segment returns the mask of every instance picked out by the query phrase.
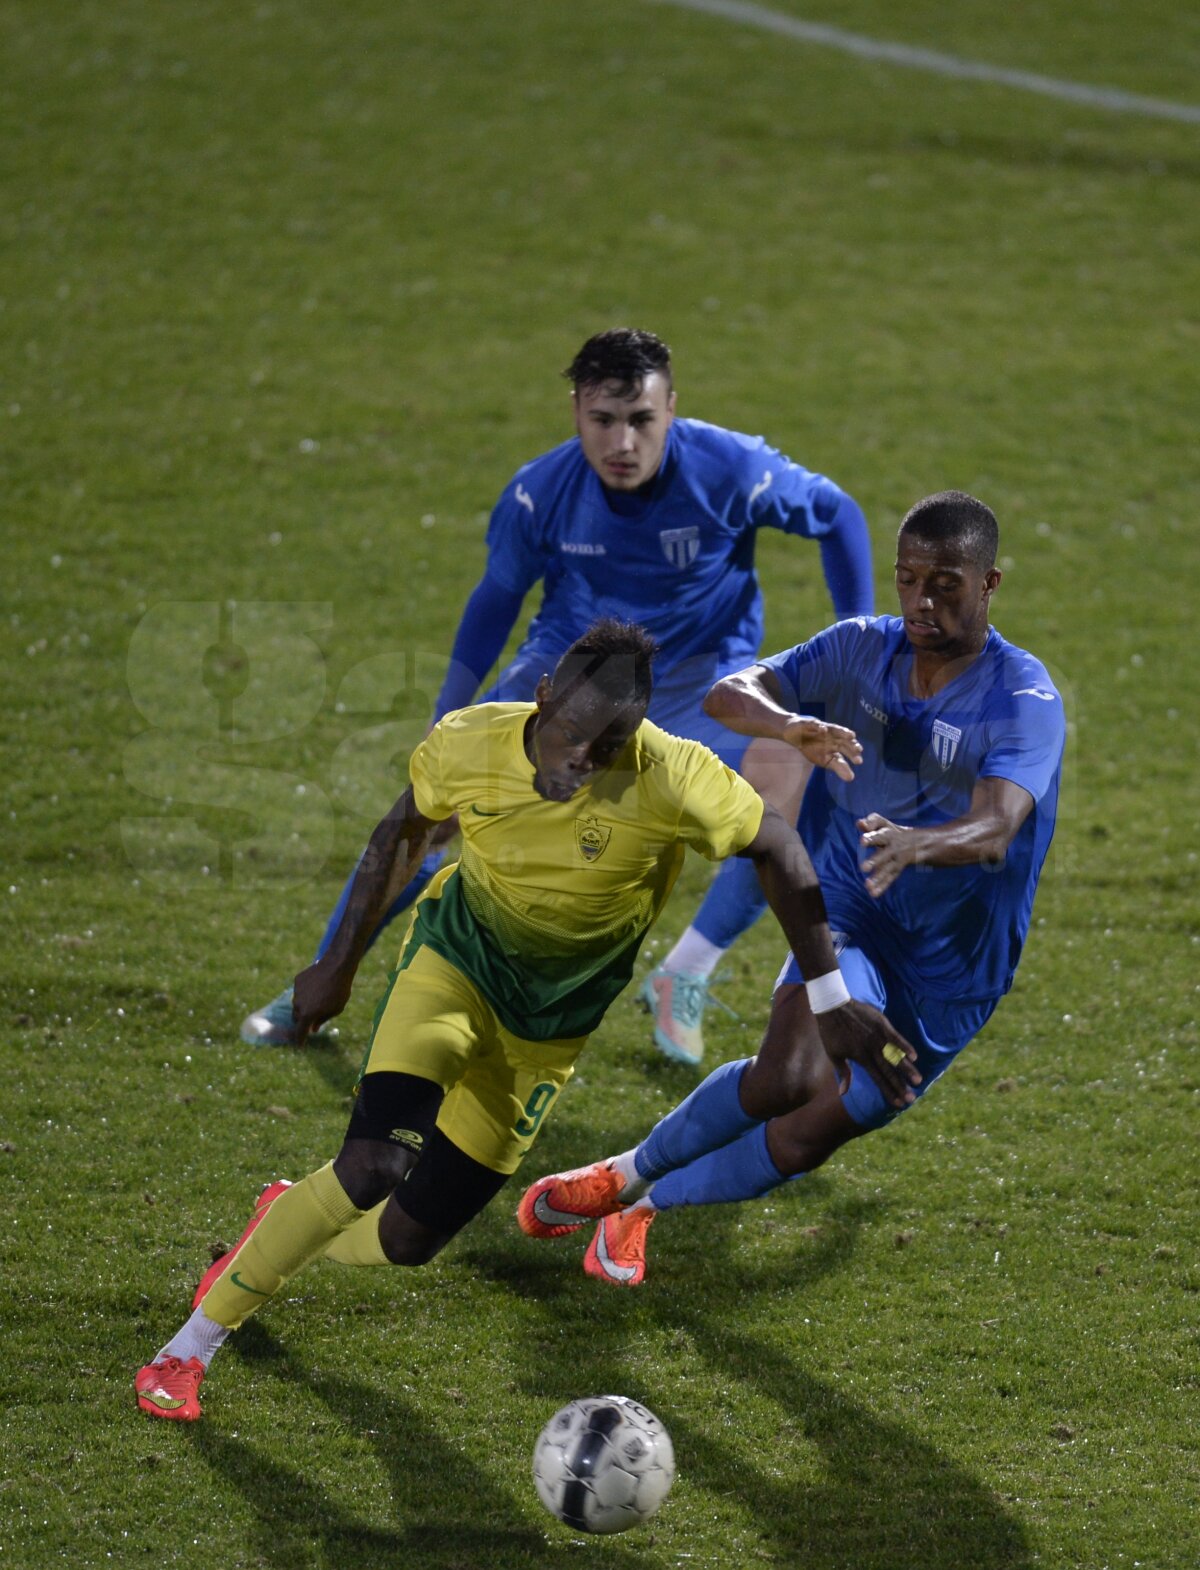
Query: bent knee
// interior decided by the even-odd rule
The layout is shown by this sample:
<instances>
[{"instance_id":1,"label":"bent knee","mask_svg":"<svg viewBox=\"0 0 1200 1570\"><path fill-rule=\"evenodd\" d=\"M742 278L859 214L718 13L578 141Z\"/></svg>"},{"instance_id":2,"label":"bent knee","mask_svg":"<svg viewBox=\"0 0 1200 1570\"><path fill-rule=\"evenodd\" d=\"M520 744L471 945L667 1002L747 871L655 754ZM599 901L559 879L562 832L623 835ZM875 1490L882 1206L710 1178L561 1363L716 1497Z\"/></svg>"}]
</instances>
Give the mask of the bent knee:
<instances>
[{"instance_id":1,"label":"bent knee","mask_svg":"<svg viewBox=\"0 0 1200 1570\"><path fill-rule=\"evenodd\" d=\"M784 1116L815 1101L818 1097L837 1088L832 1066L823 1051L818 1055L797 1053L770 1061L760 1057L755 1059L745 1073L740 1088L740 1101L748 1115L760 1120Z\"/></svg>"},{"instance_id":2,"label":"bent knee","mask_svg":"<svg viewBox=\"0 0 1200 1570\"><path fill-rule=\"evenodd\" d=\"M772 1160L785 1177L810 1172L821 1165L844 1144L868 1131L855 1124L845 1111L837 1094L826 1094L789 1115L773 1118L768 1126L768 1147Z\"/></svg>"},{"instance_id":3,"label":"bent knee","mask_svg":"<svg viewBox=\"0 0 1200 1570\"><path fill-rule=\"evenodd\" d=\"M347 1140L334 1163L335 1175L353 1204L361 1210L369 1210L390 1194L402 1182L417 1158L415 1153L402 1146L378 1140Z\"/></svg>"},{"instance_id":4,"label":"bent knee","mask_svg":"<svg viewBox=\"0 0 1200 1570\"><path fill-rule=\"evenodd\" d=\"M814 766L792 746L774 739L756 738L751 742L744 755L740 771L743 776L766 801L794 823L805 788Z\"/></svg>"},{"instance_id":5,"label":"bent knee","mask_svg":"<svg viewBox=\"0 0 1200 1570\"><path fill-rule=\"evenodd\" d=\"M440 1250L443 1245L441 1240L426 1242L410 1239L384 1241L381 1235L381 1244L389 1263L398 1266L419 1267L429 1262Z\"/></svg>"},{"instance_id":6,"label":"bent knee","mask_svg":"<svg viewBox=\"0 0 1200 1570\"><path fill-rule=\"evenodd\" d=\"M437 1233L410 1218L393 1198L380 1217L379 1234L380 1244L389 1263L402 1266L420 1266L428 1262L438 1253L448 1240L446 1236Z\"/></svg>"}]
</instances>

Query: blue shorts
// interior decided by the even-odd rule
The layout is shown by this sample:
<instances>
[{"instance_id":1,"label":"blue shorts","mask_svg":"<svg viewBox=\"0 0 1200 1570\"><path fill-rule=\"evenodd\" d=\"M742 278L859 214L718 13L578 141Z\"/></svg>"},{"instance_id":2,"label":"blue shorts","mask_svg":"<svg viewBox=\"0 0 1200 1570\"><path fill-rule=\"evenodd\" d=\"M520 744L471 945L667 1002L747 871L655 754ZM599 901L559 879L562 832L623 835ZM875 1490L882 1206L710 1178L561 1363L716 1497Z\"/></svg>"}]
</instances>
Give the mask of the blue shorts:
<instances>
[{"instance_id":1,"label":"blue shorts","mask_svg":"<svg viewBox=\"0 0 1200 1570\"><path fill-rule=\"evenodd\" d=\"M740 773L744 754L752 738L737 734L704 713L701 705L710 687L727 672L713 659L703 657L685 662L657 678L647 716L655 724L674 735L703 743L735 771ZM558 640L542 638L521 645L511 663L500 673L495 683L477 701L532 702L539 677L552 672L571 640L559 646Z\"/></svg>"},{"instance_id":2,"label":"blue shorts","mask_svg":"<svg viewBox=\"0 0 1200 1570\"><path fill-rule=\"evenodd\" d=\"M917 1066L922 1076L921 1084L912 1087L918 1100L950 1066L958 1054L983 1027L1000 1000L994 998L956 1003L917 998L889 967L871 957L863 948L854 945L844 933L833 934L843 979L852 997L871 1004L885 1014L898 1031L917 1049ZM856 1062L850 1062L850 1085L841 1093L844 1108L856 1124L867 1130L883 1127L907 1109L891 1106L869 1073ZM802 984L804 979L794 957L790 955L775 985Z\"/></svg>"}]
</instances>

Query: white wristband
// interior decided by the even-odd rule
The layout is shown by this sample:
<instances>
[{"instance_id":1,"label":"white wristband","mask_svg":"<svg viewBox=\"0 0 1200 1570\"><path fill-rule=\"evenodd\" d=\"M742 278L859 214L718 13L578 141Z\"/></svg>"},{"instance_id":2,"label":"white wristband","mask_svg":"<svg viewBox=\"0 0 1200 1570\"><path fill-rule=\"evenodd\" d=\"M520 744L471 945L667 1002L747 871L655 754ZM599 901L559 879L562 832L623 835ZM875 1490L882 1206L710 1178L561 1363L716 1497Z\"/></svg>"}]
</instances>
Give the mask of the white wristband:
<instances>
[{"instance_id":1,"label":"white wristband","mask_svg":"<svg viewBox=\"0 0 1200 1570\"><path fill-rule=\"evenodd\" d=\"M819 1015L833 1010L850 1001L851 997L839 969L832 971L806 981L806 991L809 1004L814 1014Z\"/></svg>"}]
</instances>

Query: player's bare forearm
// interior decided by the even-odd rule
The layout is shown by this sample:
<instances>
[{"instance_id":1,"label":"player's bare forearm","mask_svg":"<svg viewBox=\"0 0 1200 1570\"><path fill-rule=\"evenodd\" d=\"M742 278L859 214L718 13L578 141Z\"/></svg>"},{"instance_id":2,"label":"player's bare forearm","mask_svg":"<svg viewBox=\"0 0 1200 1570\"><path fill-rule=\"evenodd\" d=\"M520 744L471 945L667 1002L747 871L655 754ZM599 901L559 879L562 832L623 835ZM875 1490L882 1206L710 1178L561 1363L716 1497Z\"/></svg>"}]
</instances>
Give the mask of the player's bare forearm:
<instances>
[{"instance_id":1,"label":"player's bare forearm","mask_svg":"<svg viewBox=\"0 0 1200 1570\"><path fill-rule=\"evenodd\" d=\"M911 1086L920 1082L915 1049L874 1007L849 997L842 982L817 875L798 835L774 809L767 806L758 836L745 853L752 856L767 898L786 935L807 985L822 977L821 986L837 981L844 1001L822 1007L813 1003L822 1045L838 1072L849 1058L860 1062L878 1082L893 1106L902 1107L915 1099ZM807 986L811 1004L814 986Z\"/></svg>"},{"instance_id":2,"label":"player's bare forearm","mask_svg":"<svg viewBox=\"0 0 1200 1570\"><path fill-rule=\"evenodd\" d=\"M785 935L801 969L806 976L826 975L838 967L817 874L798 834L774 808L766 804L758 834L743 853L752 859L768 902Z\"/></svg>"},{"instance_id":3,"label":"player's bare forearm","mask_svg":"<svg viewBox=\"0 0 1200 1570\"><path fill-rule=\"evenodd\" d=\"M897 824L875 813L857 821L861 844L868 855L862 866L868 892L878 898L908 865L955 866L978 864L1001 865L1015 835L1034 804L1031 794L1009 780L990 778L977 782L967 814L941 825L915 828Z\"/></svg>"},{"instance_id":4,"label":"player's bare forearm","mask_svg":"<svg viewBox=\"0 0 1200 1570\"><path fill-rule=\"evenodd\" d=\"M349 997L355 973L370 940L388 906L415 875L436 825L418 812L410 787L376 828L359 863L340 924L323 958L296 975L292 1008L301 1037L318 1024L340 1013Z\"/></svg>"},{"instance_id":5,"label":"player's bare forearm","mask_svg":"<svg viewBox=\"0 0 1200 1570\"><path fill-rule=\"evenodd\" d=\"M782 740L788 724L797 717L784 705L782 691L773 672L757 664L724 677L709 690L703 702L704 712L738 734Z\"/></svg>"},{"instance_id":6,"label":"player's bare forearm","mask_svg":"<svg viewBox=\"0 0 1200 1570\"><path fill-rule=\"evenodd\" d=\"M737 733L782 742L800 752L811 764L828 769L847 782L854 779L853 765L862 762L862 748L853 730L789 710L784 704L782 690L774 673L765 667L755 666L734 674L717 683L707 695L704 704L706 712Z\"/></svg>"},{"instance_id":7,"label":"player's bare forearm","mask_svg":"<svg viewBox=\"0 0 1200 1570\"><path fill-rule=\"evenodd\" d=\"M410 786L374 831L361 859L341 922L326 954L333 968L355 970L385 910L415 875L436 825L418 812Z\"/></svg>"}]
</instances>

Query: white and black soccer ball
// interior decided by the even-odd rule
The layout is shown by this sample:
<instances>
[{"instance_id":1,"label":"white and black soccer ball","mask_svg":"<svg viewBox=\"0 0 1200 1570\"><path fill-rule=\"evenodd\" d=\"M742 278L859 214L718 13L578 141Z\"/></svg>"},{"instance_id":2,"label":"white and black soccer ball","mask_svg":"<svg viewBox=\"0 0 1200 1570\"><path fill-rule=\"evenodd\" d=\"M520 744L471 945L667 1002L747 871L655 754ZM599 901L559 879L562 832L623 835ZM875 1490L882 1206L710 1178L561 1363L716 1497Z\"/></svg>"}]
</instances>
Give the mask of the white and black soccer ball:
<instances>
[{"instance_id":1,"label":"white and black soccer ball","mask_svg":"<svg viewBox=\"0 0 1200 1570\"><path fill-rule=\"evenodd\" d=\"M533 1477L540 1500L553 1515L572 1528L594 1533L614 1533L647 1520L656 1512L673 1484L675 1465L672 1441L661 1421L643 1405L624 1396L603 1396L572 1401L553 1416L540 1434L533 1455Z\"/></svg>"}]
</instances>

